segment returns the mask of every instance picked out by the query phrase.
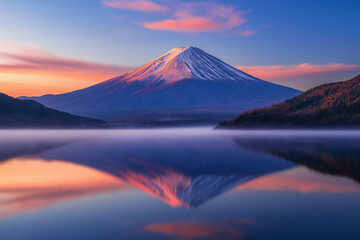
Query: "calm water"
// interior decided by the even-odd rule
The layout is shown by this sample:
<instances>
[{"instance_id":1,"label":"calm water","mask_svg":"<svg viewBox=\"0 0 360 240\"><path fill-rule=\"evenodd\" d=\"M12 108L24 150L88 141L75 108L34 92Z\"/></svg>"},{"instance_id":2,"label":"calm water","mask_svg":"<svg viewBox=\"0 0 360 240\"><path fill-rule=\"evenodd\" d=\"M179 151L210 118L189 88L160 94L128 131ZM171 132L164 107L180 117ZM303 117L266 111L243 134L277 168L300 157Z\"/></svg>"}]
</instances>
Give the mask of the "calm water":
<instances>
[{"instance_id":1,"label":"calm water","mask_svg":"<svg viewBox=\"0 0 360 240\"><path fill-rule=\"evenodd\" d=\"M241 239L359 239L360 233L360 131L214 131L206 129L158 130L55 131L0 131L0 239L60 239Z\"/></svg>"}]
</instances>

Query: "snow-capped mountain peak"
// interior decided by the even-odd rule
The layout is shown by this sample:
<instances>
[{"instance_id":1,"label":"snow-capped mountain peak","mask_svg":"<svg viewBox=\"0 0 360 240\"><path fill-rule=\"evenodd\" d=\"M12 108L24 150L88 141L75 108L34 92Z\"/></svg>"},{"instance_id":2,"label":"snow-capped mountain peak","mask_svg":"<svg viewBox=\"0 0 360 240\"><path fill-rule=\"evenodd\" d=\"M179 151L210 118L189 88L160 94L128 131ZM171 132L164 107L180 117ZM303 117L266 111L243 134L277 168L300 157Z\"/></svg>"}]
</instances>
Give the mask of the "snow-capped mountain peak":
<instances>
[{"instance_id":1,"label":"snow-capped mountain peak","mask_svg":"<svg viewBox=\"0 0 360 240\"><path fill-rule=\"evenodd\" d=\"M127 81L131 82L136 81L145 81L149 84L166 84L171 83L185 79L216 80L252 81L257 81L258 79L247 74L227 64L196 47L189 46L187 47L175 48L161 56L150 62L124 75L120 76L117 80Z\"/></svg>"},{"instance_id":2,"label":"snow-capped mountain peak","mask_svg":"<svg viewBox=\"0 0 360 240\"><path fill-rule=\"evenodd\" d=\"M58 95L46 95L41 97L25 98L35 100L40 102L48 107L74 114L103 119L116 122L132 123L137 122L143 123L182 122L204 122L215 123L236 117L242 111L266 106L283 101L300 93L300 91L264 81L249 75L231 66L198 48L189 46L190 47L175 48L161 56L138 68L125 74L80 90Z\"/></svg>"}]
</instances>

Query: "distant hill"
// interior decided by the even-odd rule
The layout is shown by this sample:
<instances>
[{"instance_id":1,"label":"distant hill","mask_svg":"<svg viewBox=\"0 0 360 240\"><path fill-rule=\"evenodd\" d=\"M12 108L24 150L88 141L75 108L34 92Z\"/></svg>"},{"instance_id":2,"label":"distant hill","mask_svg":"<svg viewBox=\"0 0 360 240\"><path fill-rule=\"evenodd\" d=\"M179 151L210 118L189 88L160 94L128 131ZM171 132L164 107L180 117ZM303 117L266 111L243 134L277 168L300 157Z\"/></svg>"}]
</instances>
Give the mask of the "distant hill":
<instances>
[{"instance_id":1,"label":"distant hill","mask_svg":"<svg viewBox=\"0 0 360 240\"><path fill-rule=\"evenodd\" d=\"M360 127L360 75L350 80L326 84L319 86L307 91L302 94L284 102L268 107L247 111L231 121L220 123L219 127L242 128L282 128L303 127L307 128L316 127Z\"/></svg>"},{"instance_id":2,"label":"distant hill","mask_svg":"<svg viewBox=\"0 0 360 240\"><path fill-rule=\"evenodd\" d=\"M37 102L32 100L21 100L14 98L0 92L0 128L70 128L93 127L105 124L105 122L101 120L78 116L48 108Z\"/></svg>"}]
</instances>

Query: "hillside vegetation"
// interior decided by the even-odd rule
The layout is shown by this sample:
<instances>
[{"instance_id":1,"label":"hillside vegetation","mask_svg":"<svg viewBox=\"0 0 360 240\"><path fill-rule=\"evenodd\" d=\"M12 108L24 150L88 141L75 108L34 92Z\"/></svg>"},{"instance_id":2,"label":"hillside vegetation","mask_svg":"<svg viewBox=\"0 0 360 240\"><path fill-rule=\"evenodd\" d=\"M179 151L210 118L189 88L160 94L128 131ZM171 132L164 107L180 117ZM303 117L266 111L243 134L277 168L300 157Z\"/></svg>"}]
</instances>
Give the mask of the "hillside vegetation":
<instances>
[{"instance_id":1,"label":"hillside vegetation","mask_svg":"<svg viewBox=\"0 0 360 240\"><path fill-rule=\"evenodd\" d=\"M275 128L298 127L329 127L333 126L340 127L360 127L360 75L350 80L326 84L314 88L284 102L268 107L246 111L233 120L221 123L219 127L254 128Z\"/></svg>"}]
</instances>

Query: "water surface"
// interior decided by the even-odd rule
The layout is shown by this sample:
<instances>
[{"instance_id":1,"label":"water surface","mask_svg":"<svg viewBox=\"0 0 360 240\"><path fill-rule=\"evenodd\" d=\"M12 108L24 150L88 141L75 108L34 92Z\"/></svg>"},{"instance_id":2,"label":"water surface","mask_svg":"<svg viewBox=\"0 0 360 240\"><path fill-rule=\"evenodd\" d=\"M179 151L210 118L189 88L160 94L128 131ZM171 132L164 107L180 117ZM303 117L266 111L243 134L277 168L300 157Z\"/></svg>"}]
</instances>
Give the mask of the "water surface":
<instances>
[{"instance_id":1,"label":"water surface","mask_svg":"<svg viewBox=\"0 0 360 240\"><path fill-rule=\"evenodd\" d=\"M214 131L203 128L189 129L62 131L29 130L0 131L0 239L205 239L350 239L360 235L360 131Z\"/></svg>"}]
</instances>

